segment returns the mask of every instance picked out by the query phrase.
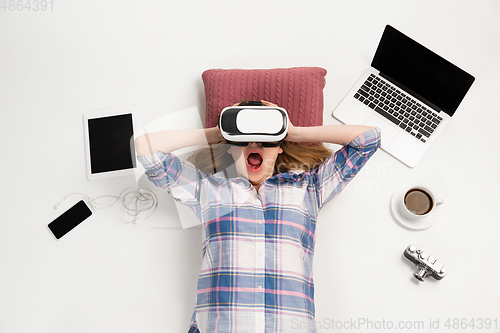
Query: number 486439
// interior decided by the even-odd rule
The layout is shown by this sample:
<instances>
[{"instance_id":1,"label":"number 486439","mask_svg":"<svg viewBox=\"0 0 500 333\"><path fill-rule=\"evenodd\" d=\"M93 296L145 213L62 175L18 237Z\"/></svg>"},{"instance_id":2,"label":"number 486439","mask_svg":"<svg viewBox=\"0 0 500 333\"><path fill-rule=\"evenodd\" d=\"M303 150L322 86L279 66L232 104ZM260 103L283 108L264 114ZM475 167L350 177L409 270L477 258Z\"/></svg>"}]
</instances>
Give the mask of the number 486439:
<instances>
[{"instance_id":1,"label":"number 486439","mask_svg":"<svg viewBox=\"0 0 500 333\"><path fill-rule=\"evenodd\" d=\"M53 11L53 0L3 0L0 6L0 10L7 11L15 11L19 12L24 11Z\"/></svg>"},{"instance_id":2,"label":"number 486439","mask_svg":"<svg viewBox=\"0 0 500 333\"><path fill-rule=\"evenodd\" d=\"M482 329L498 329L497 323L498 325L497 319L483 318L474 318L470 319L464 318L458 319L460 318L448 318L444 326L449 329L465 329L470 330L477 329L481 330Z\"/></svg>"}]
</instances>

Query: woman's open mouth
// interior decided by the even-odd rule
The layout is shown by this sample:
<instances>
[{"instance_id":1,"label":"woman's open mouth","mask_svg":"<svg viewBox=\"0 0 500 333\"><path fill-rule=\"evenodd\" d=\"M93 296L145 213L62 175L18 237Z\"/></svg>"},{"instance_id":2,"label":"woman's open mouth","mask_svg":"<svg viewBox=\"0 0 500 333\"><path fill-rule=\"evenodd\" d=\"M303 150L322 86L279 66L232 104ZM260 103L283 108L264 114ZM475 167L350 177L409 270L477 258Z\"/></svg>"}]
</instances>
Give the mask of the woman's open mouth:
<instances>
[{"instance_id":1,"label":"woman's open mouth","mask_svg":"<svg viewBox=\"0 0 500 333\"><path fill-rule=\"evenodd\" d=\"M261 152L256 151L252 151L248 153L247 158L247 166L250 171L257 172L262 168L263 161L263 157Z\"/></svg>"}]
</instances>

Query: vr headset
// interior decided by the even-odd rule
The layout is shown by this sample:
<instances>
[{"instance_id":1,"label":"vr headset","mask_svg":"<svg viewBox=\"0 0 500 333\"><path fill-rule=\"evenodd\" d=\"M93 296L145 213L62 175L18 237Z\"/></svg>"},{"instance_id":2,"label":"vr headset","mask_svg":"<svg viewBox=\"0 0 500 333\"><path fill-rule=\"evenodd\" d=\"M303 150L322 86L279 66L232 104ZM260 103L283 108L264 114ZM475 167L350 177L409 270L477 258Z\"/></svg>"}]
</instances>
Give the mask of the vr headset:
<instances>
[{"instance_id":1,"label":"vr headset","mask_svg":"<svg viewBox=\"0 0 500 333\"><path fill-rule=\"evenodd\" d=\"M288 125L288 115L285 109L278 107L263 106L262 102L249 101L247 106L235 106L227 107L222 110L218 121L220 130L223 137L228 143L238 145L245 145L249 142L254 142L261 143L265 147L278 146L285 137L287 133Z\"/></svg>"}]
</instances>

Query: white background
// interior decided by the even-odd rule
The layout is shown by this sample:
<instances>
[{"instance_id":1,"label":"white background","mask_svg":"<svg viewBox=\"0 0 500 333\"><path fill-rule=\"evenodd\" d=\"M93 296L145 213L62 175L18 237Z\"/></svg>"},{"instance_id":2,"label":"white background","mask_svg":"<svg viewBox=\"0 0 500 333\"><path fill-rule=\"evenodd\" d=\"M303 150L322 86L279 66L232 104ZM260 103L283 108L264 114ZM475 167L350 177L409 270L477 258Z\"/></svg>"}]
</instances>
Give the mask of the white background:
<instances>
[{"instance_id":1,"label":"white background","mask_svg":"<svg viewBox=\"0 0 500 333\"><path fill-rule=\"evenodd\" d=\"M186 332L195 302L197 276L200 264L200 226L182 231L172 199L160 192L160 207L150 219L135 225L120 222L118 206L96 212L91 218L57 242L49 232L46 225L62 212L52 207L70 192L83 192L92 197L119 193L136 182L134 177L95 181L86 180L82 114L87 110L135 104L144 124L184 108L198 107L202 114L205 106L201 72L211 68L267 68L317 65L328 70L324 114L325 124L338 123L330 114L369 64L386 24L390 24L474 75L476 80L455 116L415 169L408 168L380 150L342 194L326 206L319 217L314 266L318 331L330 333L332 321L366 320L373 324L335 331L383 331L381 324L391 322L395 329L401 320L407 328L419 321L423 322L422 332L435 331L437 319L441 331L472 331L471 327L447 330L446 320L496 319L496 329L475 331L500 332L500 241L498 151L500 48L500 1L487 1L141 1L96 1L54 0L47 11L9 10L9 2L0 11L0 142L2 161L1 175L0 264L0 333ZM445 200L443 217L432 228L416 232L403 227L392 218L389 205L392 194L402 183L420 181L432 186ZM415 268L401 253L412 242L433 255L447 266L449 275L439 282L431 278L421 284L412 277ZM67 207L75 197L60 204Z\"/></svg>"}]
</instances>

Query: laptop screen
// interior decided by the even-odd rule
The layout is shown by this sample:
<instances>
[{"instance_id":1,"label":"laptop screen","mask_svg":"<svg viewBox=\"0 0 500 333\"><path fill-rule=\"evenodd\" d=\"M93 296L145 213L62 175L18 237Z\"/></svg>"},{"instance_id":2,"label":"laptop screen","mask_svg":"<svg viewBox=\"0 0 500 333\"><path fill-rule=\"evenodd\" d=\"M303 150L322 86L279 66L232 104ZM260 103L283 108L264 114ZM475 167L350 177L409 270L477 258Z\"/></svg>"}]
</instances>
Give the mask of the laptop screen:
<instances>
[{"instance_id":1,"label":"laptop screen","mask_svg":"<svg viewBox=\"0 0 500 333\"><path fill-rule=\"evenodd\" d=\"M381 75L432 107L439 111L443 111L452 116L456 110L474 81L474 77L387 24L384 32L372 62L371 66L380 71Z\"/></svg>"}]
</instances>

